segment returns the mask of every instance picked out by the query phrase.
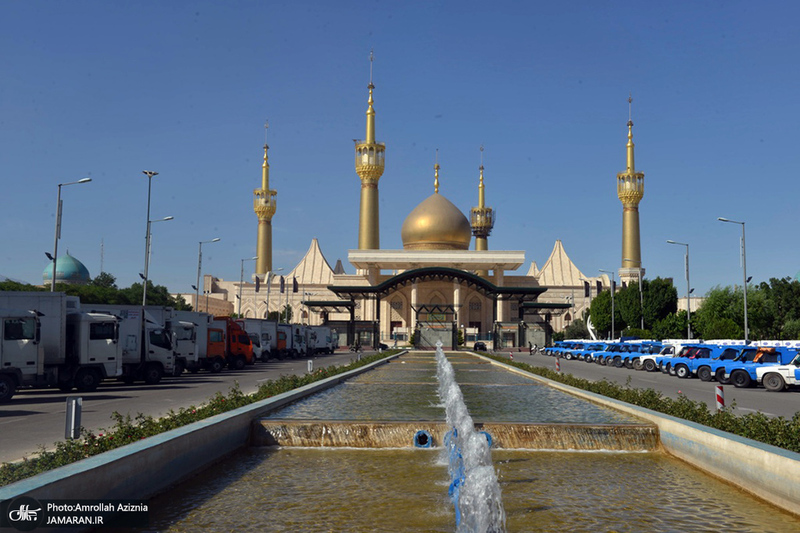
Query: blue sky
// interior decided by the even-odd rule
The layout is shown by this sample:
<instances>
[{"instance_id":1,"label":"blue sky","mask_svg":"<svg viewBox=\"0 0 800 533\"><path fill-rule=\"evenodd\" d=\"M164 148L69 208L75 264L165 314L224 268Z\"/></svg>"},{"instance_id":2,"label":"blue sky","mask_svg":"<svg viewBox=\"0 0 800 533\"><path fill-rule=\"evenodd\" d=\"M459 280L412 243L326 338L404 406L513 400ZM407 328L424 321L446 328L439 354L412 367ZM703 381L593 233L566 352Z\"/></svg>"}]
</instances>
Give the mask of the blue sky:
<instances>
[{"instance_id":1,"label":"blue sky","mask_svg":"<svg viewBox=\"0 0 800 533\"><path fill-rule=\"evenodd\" d=\"M353 139L364 137L370 48L375 50L374 77L378 140L386 143L387 168L380 182L381 248L401 249L400 228L405 216L433 191L434 152L439 149L441 192L466 213L477 201L479 147L483 144L487 203L496 209L497 221L489 242L490 249L522 250L542 267L558 238L584 274L620 267L622 207L616 195L616 173L624 170L629 96L632 92L637 170L645 172L645 196L640 206L643 263L649 277L673 277L684 294L683 248L666 244L667 239L690 243L692 285L700 295L713 286L741 283L740 227L716 221L719 216L747 222L747 268L754 282L798 274L800 264L797 236L799 85L800 5L794 2L382 2L103 2L5 1L0 4L0 166L2 181L0 274L38 284L52 247L57 184L91 176L92 183L63 188L64 211L60 255L67 249L97 275L104 247L104 269L128 287L143 272L148 170L154 170L151 219L174 215L173 221L154 224L150 278L176 292L190 292L196 276L198 241L221 237L218 243L204 245L204 272L238 280L242 258L255 256L257 220L252 209L252 190L260 185L265 119L269 119L271 186L277 190L278 209L273 221L274 267L293 268L316 236L330 264L345 258L357 244L359 180L354 170ZM247 279L255 263L245 263Z\"/></svg>"}]
</instances>

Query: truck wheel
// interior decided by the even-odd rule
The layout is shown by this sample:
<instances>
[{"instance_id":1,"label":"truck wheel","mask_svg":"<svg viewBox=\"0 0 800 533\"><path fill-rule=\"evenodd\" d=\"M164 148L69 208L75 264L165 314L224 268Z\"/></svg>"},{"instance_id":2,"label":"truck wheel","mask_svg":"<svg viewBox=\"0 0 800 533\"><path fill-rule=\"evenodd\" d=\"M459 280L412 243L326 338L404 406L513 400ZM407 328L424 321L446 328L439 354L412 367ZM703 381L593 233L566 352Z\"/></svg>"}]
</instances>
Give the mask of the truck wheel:
<instances>
[{"instance_id":1,"label":"truck wheel","mask_svg":"<svg viewBox=\"0 0 800 533\"><path fill-rule=\"evenodd\" d=\"M14 379L7 375L0 375L0 403L4 403L10 401L14 394L16 390L16 385Z\"/></svg>"},{"instance_id":2,"label":"truck wheel","mask_svg":"<svg viewBox=\"0 0 800 533\"><path fill-rule=\"evenodd\" d=\"M640 359L639 358L635 358L632 363L633 369L639 371L643 370L644 366Z\"/></svg>"},{"instance_id":3,"label":"truck wheel","mask_svg":"<svg viewBox=\"0 0 800 533\"><path fill-rule=\"evenodd\" d=\"M779 374L771 372L764 375L762 381L765 388L769 391L776 392L782 392L785 388L785 382L783 377Z\"/></svg>"},{"instance_id":4,"label":"truck wheel","mask_svg":"<svg viewBox=\"0 0 800 533\"><path fill-rule=\"evenodd\" d=\"M691 375L687 366L680 364L682 365L677 365L675 368L675 372L678 378L685 379Z\"/></svg>"},{"instance_id":5,"label":"truck wheel","mask_svg":"<svg viewBox=\"0 0 800 533\"><path fill-rule=\"evenodd\" d=\"M742 370L736 370L731 373L730 380L733 385L738 388L745 388L750 386L752 380L750 376L746 371Z\"/></svg>"},{"instance_id":6,"label":"truck wheel","mask_svg":"<svg viewBox=\"0 0 800 533\"><path fill-rule=\"evenodd\" d=\"M220 373L224 366L224 361L219 357L215 357L217 358L212 359L209 365L209 370L213 373Z\"/></svg>"},{"instance_id":7,"label":"truck wheel","mask_svg":"<svg viewBox=\"0 0 800 533\"><path fill-rule=\"evenodd\" d=\"M621 368L623 365L621 356L615 356L613 360L612 366L619 368Z\"/></svg>"},{"instance_id":8,"label":"truck wheel","mask_svg":"<svg viewBox=\"0 0 800 533\"><path fill-rule=\"evenodd\" d=\"M100 382L100 376L94 369L82 369L77 372L75 379L75 386L79 392L92 392L96 390Z\"/></svg>"},{"instance_id":9,"label":"truck wheel","mask_svg":"<svg viewBox=\"0 0 800 533\"><path fill-rule=\"evenodd\" d=\"M623 362L623 364L624 366L629 369L633 369L634 367L634 366L633 362L629 359L628 359Z\"/></svg>"},{"instance_id":10,"label":"truck wheel","mask_svg":"<svg viewBox=\"0 0 800 533\"><path fill-rule=\"evenodd\" d=\"M702 381L707 382L711 380L713 376L712 375L709 367L704 366L699 368L698 368L697 372L698 378Z\"/></svg>"},{"instance_id":11,"label":"truck wheel","mask_svg":"<svg viewBox=\"0 0 800 533\"><path fill-rule=\"evenodd\" d=\"M651 360L653 359L647 359L649 360L645 360L644 365L645 370L649 372L652 372L656 370L656 366L655 361Z\"/></svg>"},{"instance_id":12,"label":"truck wheel","mask_svg":"<svg viewBox=\"0 0 800 533\"><path fill-rule=\"evenodd\" d=\"M246 361L245 357L240 355L233 358L229 364L229 368L235 370L239 371L244 369L246 365Z\"/></svg>"},{"instance_id":13,"label":"truck wheel","mask_svg":"<svg viewBox=\"0 0 800 533\"><path fill-rule=\"evenodd\" d=\"M724 377L725 373L725 372L724 368L718 368L715 373L715 378L718 383L723 384L729 384L731 379L727 379Z\"/></svg>"},{"instance_id":14,"label":"truck wheel","mask_svg":"<svg viewBox=\"0 0 800 533\"><path fill-rule=\"evenodd\" d=\"M270 353L268 352L262 352L261 357L261 362L265 362L264 363L268 362L268 361L270 357Z\"/></svg>"},{"instance_id":15,"label":"truck wheel","mask_svg":"<svg viewBox=\"0 0 800 533\"><path fill-rule=\"evenodd\" d=\"M144 382L149 385L158 384L161 380L163 372L160 366L161 365L151 364L145 368L144 375Z\"/></svg>"},{"instance_id":16,"label":"truck wheel","mask_svg":"<svg viewBox=\"0 0 800 533\"><path fill-rule=\"evenodd\" d=\"M177 377L181 375L185 370L185 365L182 361L178 361L175 365L173 372L173 376Z\"/></svg>"}]
</instances>

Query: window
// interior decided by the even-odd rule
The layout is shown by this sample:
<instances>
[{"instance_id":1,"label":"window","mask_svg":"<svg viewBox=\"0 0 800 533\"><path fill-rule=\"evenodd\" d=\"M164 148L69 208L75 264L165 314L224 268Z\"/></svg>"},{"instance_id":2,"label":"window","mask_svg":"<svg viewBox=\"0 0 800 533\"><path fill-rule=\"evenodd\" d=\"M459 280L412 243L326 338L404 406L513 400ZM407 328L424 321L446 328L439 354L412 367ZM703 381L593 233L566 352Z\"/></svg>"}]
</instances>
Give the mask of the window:
<instances>
[{"instance_id":1,"label":"window","mask_svg":"<svg viewBox=\"0 0 800 533\"><path fill-rule=\"evenodd\" d=\"M114 340L115 336L116 324L113 322L96 322L91 324L90 322L89 335L90 340Z\"/></svg>"},{"instance_id":2,"label":"window","mask_svg":"<svg viewBox=\"0 0 800 533\"><path fill-rule=\"evenodd\" d=\"M30 340L35 338L36 327L34 318L16 318L4 320L4 340Z\"/></svg>"},{"instance_id":3,"label":"window","mask_svg":"<svg viewBox=\"0 0 800 533\"><path fill-rule=\"evenodd\" d=\"M223 338L222 331L220 330L210 330L208 333L208 337L210 342L223 342Z\"/></svg>"},{"instance_id":4,"label":"window","mask_svg":"<svg viewBox=\"0 0 800 533\"><path fill-rule=\"evenodd\" d=\"M151 330L149 333L150 344L156 346L160 347L164 349L171 350L172 346L170 341L169 336L165 330L161 329L157 329L155 330Z\"/></svg>"}]
</instances>

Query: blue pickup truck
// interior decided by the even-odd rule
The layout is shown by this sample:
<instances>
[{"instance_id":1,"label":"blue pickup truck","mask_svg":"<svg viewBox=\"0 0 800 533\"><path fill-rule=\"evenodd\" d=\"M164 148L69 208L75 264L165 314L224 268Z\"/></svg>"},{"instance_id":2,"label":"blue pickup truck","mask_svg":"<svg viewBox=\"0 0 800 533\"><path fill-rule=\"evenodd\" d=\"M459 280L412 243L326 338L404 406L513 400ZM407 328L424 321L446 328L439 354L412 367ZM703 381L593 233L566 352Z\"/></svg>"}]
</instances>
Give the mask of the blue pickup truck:
<instances>
[{"instance_id":1,"label":"blue pickup truck","mask_svg":"<svg viewBox=\"0 0 800 533\"><path fill-rule=\"evenodd\" d=\"M731 383L738 388L749 387L757 383L757 369L765 366L784 365L788 364L797 356L798 350L782 347L747 347L742 350L738 358L731 361L726 361L719 365L712 365L716 379L721 383Z\"/></svg>"},{"instance_id":2,"label":"blue pickup truck","mask_svg":"<svg viewBox=\"0 0 800 533\"><path fill-rule=\"evenodd\" d=\"M687 356L673 358L670 362L672 368L675 374L680 378L690 378L695 376L699 377L702 381L710 381L713 377L710 368L713 361L728 361L732 360L738 356L741 350L746 345L732 346L724 346L705 344L692 346L691 354Z\"/></svg>"}]
</instances>

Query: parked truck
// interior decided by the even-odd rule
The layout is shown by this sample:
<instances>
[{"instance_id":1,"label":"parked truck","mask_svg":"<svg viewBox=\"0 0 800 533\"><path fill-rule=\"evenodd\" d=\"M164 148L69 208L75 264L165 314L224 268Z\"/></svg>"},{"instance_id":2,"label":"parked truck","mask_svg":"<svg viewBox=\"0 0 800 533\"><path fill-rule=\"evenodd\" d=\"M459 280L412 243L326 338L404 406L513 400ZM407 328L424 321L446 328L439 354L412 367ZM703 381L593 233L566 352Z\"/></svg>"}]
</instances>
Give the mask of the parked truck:
<instances>
[{"instance_id":1,"label":"parked truck","mask_svg":"<svg viewBox=\"0 0 800 533\"><path fill-rule=\"evenodd\" d=\"M247 364L254 364L252 344L247 332L233 319L227 316L214 317L212 324L213 328L222 330L224 334L225 350L225 359L229 368L237 370L243 370Z\"/></svg>"},{"instance_id":2,"label":"parked truck","mask_svg":"<svg viewBox=\"0 0 800 533\"><path fill-rule=\"evenodd\" d=\"M41 332L39 319L35 312L22 310L8 309L0 309L0 404L9 401L19 387L35 384L37 380L39 366L43 360L43 347L40 341Z\"/></svg>"},{"instance_id":3,"label":"parked truck","mask_svg":"<svg viewBox=\"0 0 800 533\"><path fill-rule=\"evenodd\" d=\"M335 343L338 343L338 338L335 337L330 327L328 326L318 325L316 326L310 326L310 333L307 340L308 350L310 354L314 355L320 353L330 354L334 353L335 347Z\"/></svg>"},{"instance_id":4,"label":"parked truck","mask_svg":"<svg viewBox=\"0 0 800 533\"><path fill-rule=\"evenodd\" d=\"M800 352L787 364L771 366L756 367L757 381L762 384L767 390L775 392L781 392L792 386L800 385Z\"/></svg>"},{"instance_id":5,"label":"parked truck","mask_svg":"<svg viewBox=\"0 0 800 533\"><path fill-rule=\"evenodd\" d=\"M7 316L9 329L3 334L2 390L7 401L20 386L57 386L64 391L70 391L74 387L81 391L94 391L103 379L120 376L122 364L118 351L118 319L110 314L81 311L79 299L59 292L25 292L3 291L0 295L0 308L33 312L37 319L33 322L27 316ZM31 327L39 328L38 338L30 339ZM5 335L22 338L5 340ZM25 369L13 366L24 363ZM39 344L35 349L31 346Z\"/></svg>"},{"instance_id":6,"label":"parked truck","mask_svg":"<svg viewBox=\"0 0 800 533\"><path fill-rule=\"evenodd\" d=\"M122 361L122 381L129 383L141 380L150 385L159 383L164 375L175 375L175 356L173 352L172 332L145 307L132 305L86 304L86 308L111 314L119 318L119 345Z\"/></svg>"},{"instance_id":7,"label":"parked truck","mask_svg":"<svg viewBox=\"0 0 800 533\"><path fill-rule=\"evenodd\" d=\"M263 362L267 361L271 358L276 358L279 356L277 347L278 335L278 323L273 320L253 318L245 318L237 321L240 325L247 333L251 340L253 347L254 356Z\"/></svg>"}]
</instances>

